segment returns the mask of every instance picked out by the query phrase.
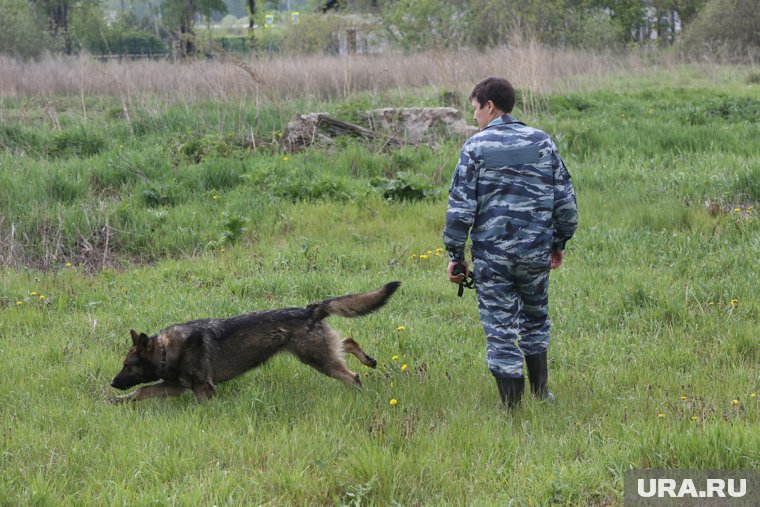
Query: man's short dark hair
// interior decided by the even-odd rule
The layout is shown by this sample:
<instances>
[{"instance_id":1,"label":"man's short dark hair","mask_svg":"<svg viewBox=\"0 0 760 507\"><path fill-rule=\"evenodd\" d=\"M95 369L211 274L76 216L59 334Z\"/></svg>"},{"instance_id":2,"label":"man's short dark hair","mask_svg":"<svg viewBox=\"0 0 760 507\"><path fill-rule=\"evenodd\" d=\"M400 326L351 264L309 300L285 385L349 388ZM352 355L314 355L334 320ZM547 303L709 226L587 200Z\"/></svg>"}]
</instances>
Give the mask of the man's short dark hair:
<instances>
[{"instance_id":1,"label":"man's short dark hair","mask_svg":"<svg viewBox=\"0 0 760 507\"><path fill-rule=\"evenodd\" d=\"M506 79L495 77L489 77L478 83L474 88L469 99L476 99L482 108L490 99L497 108L506 113L511 113L515 103L515 92L513 87Z\"/></svg>"}]
</instances>

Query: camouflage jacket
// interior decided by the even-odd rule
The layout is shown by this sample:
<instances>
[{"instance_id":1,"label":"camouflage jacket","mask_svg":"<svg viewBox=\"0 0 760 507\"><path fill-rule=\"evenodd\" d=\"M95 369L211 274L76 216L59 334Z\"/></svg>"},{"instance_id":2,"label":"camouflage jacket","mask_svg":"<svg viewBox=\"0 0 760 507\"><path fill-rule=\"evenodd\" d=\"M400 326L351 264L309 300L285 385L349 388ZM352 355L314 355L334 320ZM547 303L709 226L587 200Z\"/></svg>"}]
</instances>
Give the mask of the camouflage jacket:
<instances>
[{"instance_id":1,"label":"camouflage jacket","mask_svg":"<svg viewBox=\"0 0 760 507\"><path fill-rule=\"evenodd\" d=\"M574 190L570 176L553 142L547 134L518 122L510 115L503 115L495 119L485 128L467 140L462 148L459 161L451 182L443 241L451 260L463 260L468 233L471 237L473 257L504 257L533 264L548 265L552 248L563 249L576 230L578 217Z\"/></svg>"}]
</instances>

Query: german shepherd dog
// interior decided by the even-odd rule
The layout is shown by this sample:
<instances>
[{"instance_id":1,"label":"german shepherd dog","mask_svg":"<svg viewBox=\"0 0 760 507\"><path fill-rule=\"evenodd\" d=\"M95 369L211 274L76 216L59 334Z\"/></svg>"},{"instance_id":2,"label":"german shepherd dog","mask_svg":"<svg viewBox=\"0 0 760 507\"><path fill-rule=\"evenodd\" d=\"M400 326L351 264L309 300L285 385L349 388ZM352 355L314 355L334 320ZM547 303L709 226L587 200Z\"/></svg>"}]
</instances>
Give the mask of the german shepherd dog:
<instances>
[{"instance_id":1,"label":"german shepherd dog","mask_svg":"<svg viewBox=\"0 0 760 507\"><path fill-rule=\"evenodd\" d=\"M160 380L160 382L140 388L126 395L112 398L111 402L118 403L155 397L178 396L191 389L199 402L215 396L215 385L238 376L262 364L281 351L290 352L301 361L326 375L356 386L361 384L359 376L348 368L342 356L344 352L354 355L362 364L375 368L377 363L351 338L341 339L323 320L330 315L353 317L366 315L383 306L399 286L401 282L392 282L374 291L327 299L304 307L254 312L223 319L204 319L171 326L152 336L131 331L133 345L127 355L122 369L110 384L116 389L126 390L136 385Z\"/></svg>"}]
</instances>

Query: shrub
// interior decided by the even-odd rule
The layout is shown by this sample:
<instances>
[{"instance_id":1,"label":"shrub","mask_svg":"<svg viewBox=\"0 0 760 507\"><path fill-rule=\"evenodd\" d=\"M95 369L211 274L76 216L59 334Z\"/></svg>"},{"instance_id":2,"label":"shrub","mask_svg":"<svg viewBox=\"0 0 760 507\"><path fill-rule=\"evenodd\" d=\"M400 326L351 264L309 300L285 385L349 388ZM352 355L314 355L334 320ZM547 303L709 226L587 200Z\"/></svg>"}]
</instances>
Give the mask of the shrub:
<instances>
[{"instance_id":1,"label":"shrub","mask_svg":"<svg viewBox=\"0 0 760 507\"><path fill-rule=\"evenodd\" d=\"M168 49L165 43L156 34L149 32L136 30L124 31L116 29L112 29L102 37L94 41L87 41L86 48L94 53L105 55L111 54L116 55L144 55L163 54L167 53Z\"/></svg>"},{"instance_id":2,"label":"shrub","mask_svg":"<svg viewBox=\"0 0 760 507\"><path fill-rule=\"evenodd\" d=\"M47 45L47 37L42 27L35 18L32 9L32 3L24 0L0 0L0 46L0 52L14 56L25 58L32 58L40 55Z\"/></svg>"},{"instance_id":3,"label":"shrub","mask_svg":"<svg viewBox=\"0 0 760 507\"><path fill-rule=\"evenodd\" d=\"M306 16L302 15L299 23L287 25L284 29L282 45L283 51L294 54L337 53L339 49L339 42L338 35L342 27L342 21L337 16L329 15L316 15Z\"/></svg>"},{"instance_id":4,"label":"shrub","mask_svg":"<svg viewBox=\"0 0 760 507\"><path fill-rule=\"evenodd\" d=\"M60 174L56 172L52 176L47 182L47 192L50 197L59 202L69 203L81 198L85 191L82 184L75 181L71 181Z\"/></svg>"},{"instance_id":5,"label":"shrub","mask_svg":"<svg viewBox=\"0 0 760 507\"><path fill-rule=\"evenodd\" d=\"M66 156L89 157L100 153L106 146L106 142L103 136L80 127L76 129L62 131L54 136L49 151L50 155L55 156Z\"/></svg>"},{"instance_id":6,"label":"shrub","mask_svg":"<svg viewBox=\"0 0 760 507\"><path fill-rule=\"evenodd\" d=\"M41 137L35 131L15 125L3 124L0 124L0 150L7 150L20 153L27 153L31 151L35 151L40 149L41 141Z\"/></svg>"},{"instance_id":7,"label":"shrub","mask_svg":"<svg viewBox=\"0 0 760 507\"><path fill-rule=\"evenodd\" d=\"M730 57L744 54L748 50L760 50L760 32L757 28L760 24L760 11L757 7L757 0L710 0L700 12L695 21L685 29L680 45L681 50L688 54L699 54L706 50L721 53L726 53Z\"/></svg>"},{"instance_id":8,"label":"shrub","mask_svg":"<svg viewBox=\"0 0 760 507\"><path fill-rule=\"evenodd\" d=\"M397 174L395 178L391 179L381 178L373 178L371 184L374 189L382 194L385 199L393 201L412 201L438 197L440 190L433 187L423 175L402 171Z\"/></svg>"},{"instance_id":9,"label":"shrub","mask_svg":"<svg viewBox=\"0 0 760 507\"><path fill-rule=\"evenodd\" d=\"M760 168L754 166L754 168L738 175L734 187L734 193L752 201L760 204Z\"/></svg>"}]
</instances>

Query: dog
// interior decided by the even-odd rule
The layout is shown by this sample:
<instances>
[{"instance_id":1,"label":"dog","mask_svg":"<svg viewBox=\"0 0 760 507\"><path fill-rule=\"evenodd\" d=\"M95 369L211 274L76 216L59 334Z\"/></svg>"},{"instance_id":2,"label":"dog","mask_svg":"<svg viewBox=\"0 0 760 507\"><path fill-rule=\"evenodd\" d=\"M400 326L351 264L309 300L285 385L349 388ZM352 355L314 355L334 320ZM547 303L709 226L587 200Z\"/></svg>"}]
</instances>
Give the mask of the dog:
<instances>
[{"instance_id":1,"label":"dog","mask_svg":"<svg viewBox=\"0 0 760 507\"><path fill-rule=\"evenodd\" d=\"M161 382L139 388L127 395L111 398L112 403L120 403L157 397L178 396L191 389L198 402L214 398L217 384L236 377L264 363L277 353L284 351L292 353L301 361L326 375L356 386L361 384L359 375L350 370L343 359L343 353L351 353L364 365L375 368L378 362L363 351L359 344L350 337L342 340L324 321L327 316L358 317L368 314L382 307L399 287L400 282L390 282L377 290L327 299L305 307L253 312L222 319L204 319L171 326L152 336L131 330L133 344L124 361L122 369L110 384L116 389L127 390L135 385L157 381Z\"/></svg>"}]
</instances>

